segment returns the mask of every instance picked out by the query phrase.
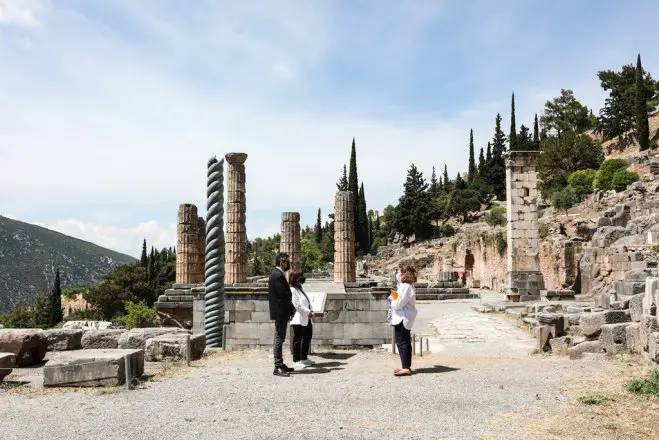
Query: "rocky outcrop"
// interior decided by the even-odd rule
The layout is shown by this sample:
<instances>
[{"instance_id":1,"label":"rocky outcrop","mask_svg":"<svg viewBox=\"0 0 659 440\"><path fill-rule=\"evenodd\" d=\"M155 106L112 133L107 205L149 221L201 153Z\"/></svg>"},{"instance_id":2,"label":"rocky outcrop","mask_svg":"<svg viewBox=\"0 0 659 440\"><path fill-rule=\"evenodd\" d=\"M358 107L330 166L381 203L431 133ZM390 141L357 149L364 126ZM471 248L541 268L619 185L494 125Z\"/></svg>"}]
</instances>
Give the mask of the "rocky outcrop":
<instances>
[{"instance_id":1,"label":"rocky outcrop","mask_svg":"<svg viewBox=\"0 0 659 440\"><path fill-rule=\"evenodd\" d=\"M0 352L11 353L16 357L15 361L17 366L26 366L38 364L43 360L46 354L48 342L41 329L0 329Z\"/></svg>"}]
</instances>

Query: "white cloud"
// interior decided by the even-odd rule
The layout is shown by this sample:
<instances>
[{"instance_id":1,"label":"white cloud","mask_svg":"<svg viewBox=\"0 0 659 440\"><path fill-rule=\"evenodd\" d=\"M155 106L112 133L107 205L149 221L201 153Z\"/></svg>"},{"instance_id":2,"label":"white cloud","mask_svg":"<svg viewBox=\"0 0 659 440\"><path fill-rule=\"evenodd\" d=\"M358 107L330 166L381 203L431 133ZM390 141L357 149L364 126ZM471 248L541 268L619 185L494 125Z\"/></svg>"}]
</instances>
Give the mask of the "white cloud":
<instances>
[{"instance_id":1,"label":"white cloud","mask_svg":"<svg viewBox=\"0 0 659 440\"><path fill-rule=\"evenodd\" d=\"M22 27L35 27L40 25L40 21L36 18L46 5L46 1L34 0L0 0L0 25L16 25Z\"/></svg>"}]
</instances>

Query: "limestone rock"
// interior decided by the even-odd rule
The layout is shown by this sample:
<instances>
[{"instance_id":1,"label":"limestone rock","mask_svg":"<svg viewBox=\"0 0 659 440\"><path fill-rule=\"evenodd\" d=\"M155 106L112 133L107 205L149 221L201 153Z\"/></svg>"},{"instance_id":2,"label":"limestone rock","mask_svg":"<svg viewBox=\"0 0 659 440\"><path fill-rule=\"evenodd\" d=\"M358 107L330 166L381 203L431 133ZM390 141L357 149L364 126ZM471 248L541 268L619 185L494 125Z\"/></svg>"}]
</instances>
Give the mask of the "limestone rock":
<instances>
[{"instance_id":1,"label":"limestone rock","mask_svg":"<svg viewBox=\"0 0 659 440\"><path fill-rule=\"evenodd\" d=\"M549 342L552 352L558 354L567 354L568 348L573 345L573 341L571 336L561 336L563 337L554 338L550 339Z\"/></svg>"},{"instance_id":2,"label":"limestone rock","mask_svg":"<svg viewBox=\"0 0 659 440\"><path fill-rule=\"evenodd\" d=\"M43 334L41 329L2 329L0 332L0 352L13 353L16 358L16 364L19 366L27 366L40 363L44 358L47 351L47 340Z\"/></svg>"},{"instance_id":3,"label":"limestone rock","mask_svg":"<svg viewBox=\"0 0 659 440\"><path fill-rule=\"evenodd\" d=\"M44 387L70 386L81 387L106 386L115 386L125 383L125 359L128 355L132 378L139 377L144 373L144 352L140 350L91 349L87 350L68 351L56 353L43 369L43 379Z\"/></svg>"},{"instance_id":4,"label":"limestone rock","mask_svg":"<svg viewBox=\"0 0 659 440\"><path fill-rule=\"evenodd\" d=\"M119 339L126 330L118 329L107 329L105 330L93 330L85 331L81 340L82 349L114 349L118 348Z\"/></svg>"},{"instance_id":5,"label":"limestone rock","mask_svg":"<svg viewBox=\"0 0 659 440\"><path fill-rule=\"evenodd\" d=\"M15 363L15 355L12 353L8 353L0 352L0 382L8 375L12 372L12 368L14 367Z\"/></svg>"},{"instance_id":6,"label":"limestone rock","mask_svg":"<svg viewBox=\"0 0 659 440\"><path fill-rule=\"evenodd\" d=\"M568 323L570 326L579 325L580 314L578 313L573 313L566 315L568 322Z\"/></svg>"},{"instance_id":7,"label":"limestone rock","mask_svg":"<svg viewBox=\"0 0 659 440\"><path fill-rule=\"evenodd\" d=\"M654 332L649 336L649 342L648 349L650 360L656 363L659 363L659 332Z\"/></svg>"},{"instance_id":8,"label":"limestone rock","mask_svg":"<svg viewBox=\"0 0 659 440\"><path fill-rule=\"evenodd\" d=\"M584 313L580 315L579 325L584 335L588 337L593 337L599 335L601 331L601 327L606 324L612 324L631 321L630 312L627 310L612 310L593 313Z\"/></svg>"},{"instance_id":9,"label":"limestone rock","mask_svg":"<svg viewBox=\"0 0 659 440\"><path fill-rule=\"evenodd\" d=\"M594 247L604 248L608 247L619 239L627 234L626 228L619 226L606 226L598 228L598 229L593 236L592 241L593 248Z\"/></svg>"},{"instance_id":10,"label":"limestone rock","mask_svg":"<svg viewBox=\"0 0 659 440\"><path fill-rule=\"evenodd\" d=\"M190 334L189 330L173 327L153 327L151 328L137 328L129 330L121 335L118 342L118 348L123 349L145 349L146 340L160 336L172 334Z\"/></svg>"},{"instance_id":11,"label":"limestone rock","mask_svg":"<svg viewBox=\"0 0 659 440\"><path fill-rule=\"evenodd\" d=\"M641 335L640 337L641 329L641 323L636 322L629 324L626 328L626 348L632 351L637 353L641 353L644 349L641 343Z\"/></svg>"},{"instance_id":12,"label":"limestone rock","mask_svg":"<svg viewBox=\"0 0 659 440\"><path fill-rule=\"evenodd\" d=\"M629 303L629 307L632 321L636 322L640 322L643 314L643 300L646 294L642 293L631 297Z\"/></svg>"},{"instance_id":13,"label":"limestone rock","mask_svg":"<svg viewBox=\"0 0 659 440\"><path fill-rule=\"evenodd\" d=\"M145 344L145 357L146 361L154 362L161 361L165 359L171 359L176 360L181 359L185 359L186 355L186 334L169 334L148 339ZM206 338L204 334L195 334L190 336L191 359L200 359L203 353L206 345Z\"/></svg>"},{"instance_id":14,"label":"limestone rock","mask_svg":"<svg viewBox=\"0 0 659 440\"><path fill-rule=\"evenodd\" d=\"M586 341L572 347L568 347L568 354L570 359L578 359L582 358L584 353L602 353L602 348L598 339L594 341Z\"/></svg>"},{"instance_id":15,"label":"limestone rock","mask_svg":"<svg viewBox=\"0 0 659 440\"><path fill-rule=\"evenodd\" d=\"M601 333L599 339L602 349L608 354L614 354L626 349L626 329L629 324L627 323L620 323L618 324L606 324L601 327Z\"/></svg>"},{"instance_id":16,"label":"limestone rock","mask_svg":"<svg viewBox=\"0 0 659 440\"><path fill-rule=\"evenodd\" d=\"M47 351L58 351L75 350L83 348L81 342L83 334L83 330L79 329L51 329L42 331L48 342Z\"/></svg>"},{"instance_id":17,"label":"limestone rock","mask_svg":"<svg viewBox=\"0 0 659 440\"><path fill-rule=\"evenodd\" d=\"M649 339L651 334L655 332L659 332L659 324L654 316L644 315L641 320L640 339L641 345L644 351L648 349Z\"/></svg>"},{"instance_id":18,"label":"limestone rock","mask_svg":"<svg viewBox=\"0 0 659 440\"><path fill-rule=\"evenodd\" d=\"M71 329L94 330L102 330L109 329L115 327L112 322L104 321L85 321L81 320L79 321L69 321L65 323L62 327L64 329Z\"/></svg>"}]
</instances>

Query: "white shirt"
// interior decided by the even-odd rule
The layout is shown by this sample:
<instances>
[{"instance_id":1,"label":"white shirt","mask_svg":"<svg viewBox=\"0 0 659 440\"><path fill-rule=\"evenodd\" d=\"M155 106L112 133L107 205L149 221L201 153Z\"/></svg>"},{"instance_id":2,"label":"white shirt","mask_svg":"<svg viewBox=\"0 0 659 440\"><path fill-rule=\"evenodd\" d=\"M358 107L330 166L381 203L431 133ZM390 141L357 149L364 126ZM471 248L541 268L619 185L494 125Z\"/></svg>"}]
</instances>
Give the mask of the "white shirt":
<instances>
[{"instance_id":1,"label":"white shirt","mask_svg":"<svg viewBox=\"0 0 659 440\"><path fill-rule=\"evenodd\" d=\"M295 314L292 319L290 323L292 325L296 325L307 326L309 323L309 319L308 314L312 311L310 302L303 292L298 289L294 287L291 287L292 298L292 302L296 310Z\"/></svg>"},{"instance_id":2,"label":"white shirt","mask_svg":"<svg viewBox=\"0 0 659 440\"><path fill-rule=\"evenodd\" d=\"M399 283L397 289L398 299L391 301L391 325L398 325L401 321L407 330L411 330L417 313L415 305L415 289L413 285L406 283Z\"/></svg>"}]
</instances>

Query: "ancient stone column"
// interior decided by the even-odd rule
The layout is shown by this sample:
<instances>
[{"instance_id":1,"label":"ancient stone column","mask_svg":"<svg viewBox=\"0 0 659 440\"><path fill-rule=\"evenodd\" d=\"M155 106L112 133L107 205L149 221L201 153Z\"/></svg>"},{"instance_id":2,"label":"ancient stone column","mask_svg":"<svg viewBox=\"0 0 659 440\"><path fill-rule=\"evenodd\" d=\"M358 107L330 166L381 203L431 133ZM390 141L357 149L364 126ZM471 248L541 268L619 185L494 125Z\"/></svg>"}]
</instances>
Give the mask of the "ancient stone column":
<instances>
[{"instance_id":1,"label":"ancient stone column","mask_svg":"<svg viewBox=\"0 0 659 440\"><path fill-rule=\"evenodd\" d=\"M248 154L242 153L230 153L225 156L227 164L227 202L226 217L225 280L225 284L245 283L247 278L247 239L245 222L246 218L246 187L245 162Z\"/></svg>"},{"instance_id":2,"label":"ancient stone column","mask_svg":"<svg viewBox=\"0 0 659 440\"><path fill-rule=\"evenodd\" d=\"M199 218L197 214L197 207L193 204L181 204L178 211L177 234L176 259L176 284L192 284L204 282L204 247L200 246L199 231Z\"/></svg>"},{"instance_id":3,"label":"ancient stone column","mask_svg":"<svg viewBox=\"0 0 659 440\"><path fill-rule=\"evenodd\" d=\"M292 270L301 270L300 257L301 240L300 235L300 214L297 212L283 212L281 216L281 234L280 251L289 255L290 262Z\"/></svg>"},{"instance_id":4,"label":"ancient stone column","mask_svg":"<svg viewBox=\"0 0 659 440\"><path fill-rule=\"evenodd\" d=\"M540 243L537 202L538 198L537 179L537 165L538 151L509 151L506 164L507 216L507 263L508 268L507 291L508 298L514 301L524 301L540 299L540 291L544 289L544 278L540 268L539 254Z\"/></svg>"},{"instance_id":5,"label":"ancient stone column","mask_svg":"<svg viewBox=\"0 0 659 440\"><path fill-rule=\"evenodd\" d=\"M355 197L353 193L349 191L340 191L336 193L334 211L335 211L334 226L334 243L335 247L334 260L334 282L352 282L356 281L355 242L355 226L354 209Z\"/></svg>"}]
</instances>

